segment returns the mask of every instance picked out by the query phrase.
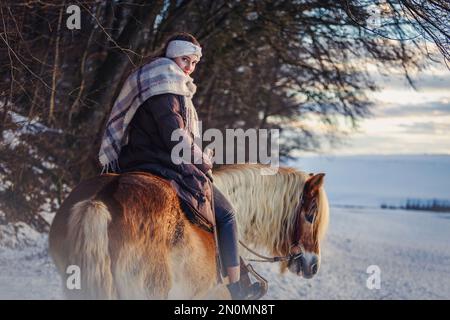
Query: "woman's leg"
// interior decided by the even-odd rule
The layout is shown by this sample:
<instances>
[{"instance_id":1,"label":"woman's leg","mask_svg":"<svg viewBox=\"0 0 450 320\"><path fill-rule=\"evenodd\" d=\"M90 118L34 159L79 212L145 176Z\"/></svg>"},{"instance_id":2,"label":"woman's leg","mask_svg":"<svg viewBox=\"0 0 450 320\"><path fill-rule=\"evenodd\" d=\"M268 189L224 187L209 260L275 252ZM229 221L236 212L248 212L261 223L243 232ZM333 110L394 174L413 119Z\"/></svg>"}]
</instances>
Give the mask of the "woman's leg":
<instances>
[{"instance_id":1,"label":"woman's leg","mask_svg":"<svg viewBox=\"0 0 450 320\"><path fill-rule=\"evenodd\" d=\"M237 227L234 210L232 206L222 193L214 186L214 203L216 218L216 222L218 234L220 251L223 263L226 268L230 283L227 286L230 292L232 299L255 299L262 296L264 293L264 289L259 282L254 283L249 286L244 286L240 280L240 262L238 250L238 246Z\"/></svg>"},{"instance_id":2,"label":"woman's leg","mask_svg":"<svg viewBox=\"0 0 450 320\"><path fill-rule=\"evenodd\" d=\"M234 267L227 267L227 273L229 278L229 282L231 283L238 282L240 279L240 266L236 266Z\"/></svg>"},{"instance_id":3,"label":"woman's leg","mask_svg":"<svg viewBox=\"0 0 450 320\"><path fill-rule=\"evenodd\" d=\"M233 207L217 187L213 186L214 203L216 220L219 243L219 250L223 264L225 266L230 283L238 282L240 278L240 264L238 250L237 225L236 223L235 214Z\"/></svg>"}]
</instances>

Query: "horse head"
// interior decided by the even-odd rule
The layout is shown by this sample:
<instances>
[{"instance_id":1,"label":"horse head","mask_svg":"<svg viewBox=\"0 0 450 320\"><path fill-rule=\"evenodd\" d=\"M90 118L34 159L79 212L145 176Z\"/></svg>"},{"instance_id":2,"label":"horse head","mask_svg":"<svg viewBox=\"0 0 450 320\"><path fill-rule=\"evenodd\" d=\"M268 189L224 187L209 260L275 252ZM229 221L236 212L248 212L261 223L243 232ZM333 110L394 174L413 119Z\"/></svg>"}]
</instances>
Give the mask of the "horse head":
<instances>
[{"instance_id":1,"label":"horse head","mask_svg":"<svg viewBox=\"0 0 450 320\"><path fill-rule=\"evenodd\" d=\"M311 278L318 272L320 265L320 246L328 225L329 207L326 193L324 187L324 173L309 174L290 167L280 167L275 175L261 175L259 170L267 168L267 165L255 164L226 165L215 172L215 185L228 195L230 201L235 206L241 243L251 254L256 255L264 261L281 262L281 272L290 271L305 278ZM274 257L266 257L250 249L248 245L256 249L263 249L271 253Z\"/></svg>"},{"instance_id":2,"label":"horse head","mask_svg":"<svg viewBox=\"0 0 450 320\"><path fill-rule=\"evenodd\" d=\"M323 192L324 172L317 174L310 174L305 183L299 204L297 208L293 228L290 239L289 249L287 253L288 259L282 267L287 268L293 273L308 279L312 278L319 270L321 258L320 251L320 243L328 223L328 203L324 190Z\"/></svg>"}]
</instances>

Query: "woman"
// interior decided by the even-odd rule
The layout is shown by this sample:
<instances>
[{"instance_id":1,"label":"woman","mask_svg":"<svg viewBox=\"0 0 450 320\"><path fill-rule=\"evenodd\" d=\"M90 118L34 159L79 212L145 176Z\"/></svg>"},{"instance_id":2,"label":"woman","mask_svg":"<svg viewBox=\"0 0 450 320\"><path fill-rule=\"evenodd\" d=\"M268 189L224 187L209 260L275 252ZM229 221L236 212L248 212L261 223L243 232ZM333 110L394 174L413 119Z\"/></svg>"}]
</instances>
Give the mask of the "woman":
<instances>
[{"instance_id":1,"label":"woman","mask_svg":"<svg viewBox=\"0 0 450 320\"><path fill-rule=\"evenodd\" d=\"M99 159L106 171L110 169L117 172L145 171L167 178L175 188L185 210L193 209L200 213L205 219L212 223L216 222L220 255L230 282L227 286L233 299L253 299L261 289L259 282L246 287L240 283L240 264L237 246L237 228L233 207L224 196L212 183L212 162L210 153L204 153L194 141L199 135L197 114L191 100L197 88L190 76L194 71L202 55L199 43L192 35L185 33L177 33L168 39L163 50L149 61L129 76L114 106L106 128ZM176 129L183 141L189 144L193 161L180 163L173 160L172 150L180 142L171 140L172 134ZM215 216L213 216L211 203L213 199Z\"/></svg>"}]
</instances>

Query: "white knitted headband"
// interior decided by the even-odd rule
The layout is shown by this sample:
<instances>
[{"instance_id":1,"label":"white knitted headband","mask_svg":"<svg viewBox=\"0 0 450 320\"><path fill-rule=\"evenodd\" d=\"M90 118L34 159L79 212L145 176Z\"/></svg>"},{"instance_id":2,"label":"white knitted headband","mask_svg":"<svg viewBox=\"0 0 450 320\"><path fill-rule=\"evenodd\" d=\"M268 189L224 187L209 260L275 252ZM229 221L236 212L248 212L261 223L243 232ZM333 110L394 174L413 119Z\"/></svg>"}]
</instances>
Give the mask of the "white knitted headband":
<instances>
[{"instance_id":1,"label":"white knitted headband","mask_svg":"<svg viewBox=\"0 0 450 320\"><path fill-rule=\"evenodd\" d=\"M170 41L167 47L166 53L166 57L171 58L179 57L181 56L194 54L198 56L199 60L202 55L201 51L201 47L194 44L188 41L180 40L174 40Z\"/></svg>"}]
</instances>

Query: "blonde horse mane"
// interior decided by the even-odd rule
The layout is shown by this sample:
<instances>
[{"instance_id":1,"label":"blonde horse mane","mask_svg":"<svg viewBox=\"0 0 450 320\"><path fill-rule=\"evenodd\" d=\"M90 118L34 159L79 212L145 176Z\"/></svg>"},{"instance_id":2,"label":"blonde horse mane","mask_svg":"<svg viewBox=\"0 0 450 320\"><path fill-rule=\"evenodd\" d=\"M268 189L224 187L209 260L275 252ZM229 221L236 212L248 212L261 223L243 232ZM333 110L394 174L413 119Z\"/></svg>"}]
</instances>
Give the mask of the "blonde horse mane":
<instances>
[{"instance_id":1,"label":"blonde horse mane","mask_svg":"<svg viewBox=\"0 0 450 320\"><path fill-rule=\"evenodd\" d=\"M290 241L290 237L294 229L294 222L303 190L309 174L302 172L290 167L279 167L277 173L272 175L261 175L262 170L269 167L261 164L239 164L223 166L214 172L214 183L224 194L232 204L236 212L236 217L238 225L239 239L256 247L265 248L276 254L281 254L283 249ZM322 186L319 191L318 214L314 223L315 240L318 241L324 237L327 229L329 217L327 196Z\"/></svg>"}]
</instances>

